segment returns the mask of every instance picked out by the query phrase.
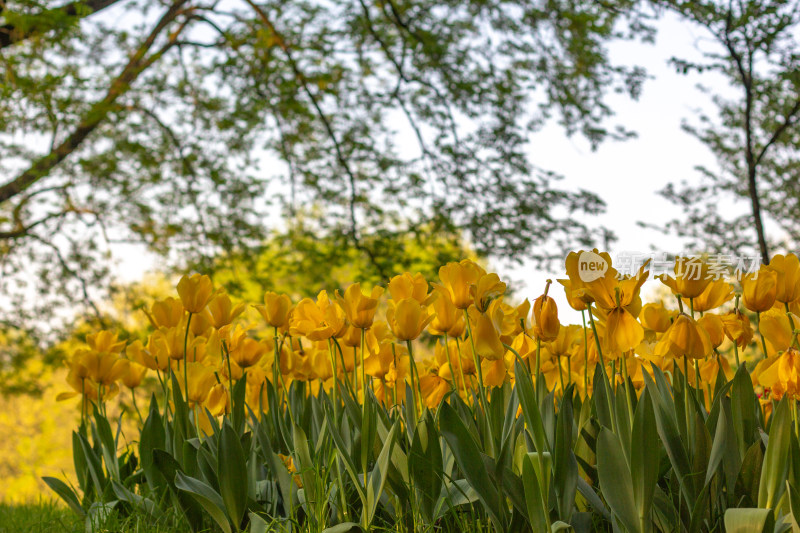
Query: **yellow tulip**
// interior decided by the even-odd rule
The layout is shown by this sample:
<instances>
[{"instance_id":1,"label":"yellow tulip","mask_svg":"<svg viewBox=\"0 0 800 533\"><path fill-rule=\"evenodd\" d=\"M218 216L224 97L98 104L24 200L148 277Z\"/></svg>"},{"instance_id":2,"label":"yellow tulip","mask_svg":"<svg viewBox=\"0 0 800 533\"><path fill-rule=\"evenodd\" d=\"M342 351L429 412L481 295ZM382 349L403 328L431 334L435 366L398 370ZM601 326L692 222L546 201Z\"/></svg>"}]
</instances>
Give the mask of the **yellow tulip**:
<instances>
[{"instance_id":1,"label":"yellow tulip","mask_svg":"<svg viewBox=\"0 0 800 533\"><path fill-rule=\"evenodd\" d=\"M776 272L776 300L784 304L792 302L800 298L800 261L795 254L787 254L786 256L780 255L775 255L771 260L768 267Z\"/></svg>"},{"instance_id":2,"label":"yellow tulip","mask_svg":"<svg viewBox=\"0 0 800 533\"><path fill-rule=\"evenodd\" d=\"M674 295L680 294L683 297L689 299L699 297L706 289L711 282L708 264L704 261L697 257L676 257L674 269L675 279L665 274L658 276L661 281L670 288Z\"/></svg>"},{"instance_id":3,"label":"yellow tulip","mask_svg":"<svg viewBox=\"0 0 800 533\"><path fill-rule=\"evenodd\" d=\"M390 300L386 315L387 321L396 338L400 341L407 341L417 339L434 317L428 313L428 308L413 298L405 298L398 301Z\"/></svg>"},{"instance_id":4,"label":"yellow tulip","mask_svg":"<svg viewBox=\"0 0 800 533\"><path fill-rule=\"evenodd\" d=\"M553 341L558 335L560 327L557 306L555 300L544 294L534 300L532 315L532 329L535 337L544 341Z\"/></svg>"},{"instance_id":5,"label":"yellow tulip","mask_svg":"<svg viewBox=\"0 0 800 533\"><path fill-rule=\"evenodd\" d=\"M324 340L344 334L347 326L344 310L337 304L328 298L327 292L323 290L318 294L316 302L308 297L300 301L292 314L290 324L290 333L295 336L304 336L312 341Z\"/></svg>"},{"instance_id":6,"label":"yellow tulip","mask_svg":"<svg viewBox=\"0 0 800 533\"><path fill-rule=\"evenodd\" d=\"M735 310L721 316L725 335L739 347L747 346L752 340L754 333L749 318L742 313L737 308Z\"/></svg>"},{"instance_id":7,"label":"yellow tulip","mask_svg":"<svg viewBox=\"0 0 800 533\"><path fill-rule=\"evenodd\" d=\"M715 348L719 347L725 339L724 325L721 319L718 315L710 314L706 314L697 320L698 325L707 333L714 349Z\"/></svg>"},{"instance_id":8,"label":"yellow tulip","mask_svg":"<svg viewBox=\"0 0 800 533\"><path fill-rule=\"evenodd\" d=\"M768 310L774 305L777 295L777 272L767 267L762 266L757 273L751 274L746 274L742 276L743 301L744 306L751 311L756 312L763 312Z\"/></svg>"},{"instance_id":9,"label":"yellow tulip","mask_svg":"<svg viewBox=\"0 0 800 533\"><path fill-rule=\"evenodd\" d=\"M577 252L570 252L565 261L565 267L568 278L567 280L558 280L565 288L569 304L575 309L580 311L586 309L586 304L591 304L594 300L594 296L591 292L587 290L587 284L581 279L580 264L580 256L589 251L581 250ZM609 271L612 271L612 261L610 255L606 252L599 252L596 248L590 252L601 258L608 266L607 276Z\"/></svg>"},{"instance_id":10,"label":"yellow tulip","mask_svg":"<svg viewBox=\"0 0 800 533\"><path fill-rule=\"evenodd\" d=\"M176 287L180 298L185 309L191 313L199 313L206 307L212 295L213 287L211 280L207 275L201 275L197 273L190 276L183 276Z\"/></svg>"},{"instance_id":11,"label":"yellow tulip","mask_svg":"<svg viewBox=\"0 0 800 533\"><path fill-rule=\"evenodd\" d=\"M469 260L463 260L459 263L451 262L439 268L439 276L441 283L441 287L448 292L450 299L457 308L462 310L467 308L474 302L471 293L471 289L486 272L477 264Z\"/></svg>"},{"instance_id":12,"label":"yellow tulip","mask_svg":"<svg viewBox=\"0 0 800 533\"><path fill-rule=\"evenodd\" d=\"M787 350L792 344L794 340L793 330L800 329L800 318L794 315L788 316L786 313L774 308L760 314L759 330L775 351L779 352Z\"/></svg>"},{"instance_id":13,"label":"yellow tulip","mask_svg":"<svg viewBox=\"0 0 800 533\"><path fill-rule=\"evenodd\" d=\"M409 298L415 299L421 304L426 305L430 304L434 296L428 293L429 285L421 273L417 273L412 275L408 272L392 277L388 284L388 289L393 300L399 300Z\"/></svg>"},{"instance_id":14,"label":"yellow tulip","mask_svg":"<svg viewBox=\"0 0 800 533\"><path fill-rule=\"evenodd\" d=\"M734 298L733 287L727 281L720 279L709 283L703 292L691 302L693 306L694 311L699 312L705 312L717 308ZM690 303L689 298L684 297L684 302Z\"/></svg>"},{"instance_id":15,"label":"yellow tulip","mask_svg":"<svg viewBox=\"0 0 800 533\"><path fill-rule=\"evenodd\" d=\"M648 329L660 333L665 332L669 327L671 323L671 318L675 313L671 312L665 308L662 301L658 303L649 303L643 306L639 314L639 318L643 326Z\"/></svg>"},{"instance_id":16,"label":"yellow tulip","mask_svg":"<svg viewBox=\"0 0 800 533\"><path fill-rule=\"evenodd\" d=\"M628 310L622 307L618 307L609 311L606 318L606 333L604 337L604 353L607 353L610 358L616 358L638 346L644 338L644 330L642 326Z\"/></svg>"},{"instance_id":17,"label":"yellow tulip","mask_svg":"<svg viewBox=\"0 0 800 533\"><path fill-rule=\"evenodd\" d=\"M493 313L495 318L499 318L497 315L500 309L496 307L490 307L489 313L482 313L473 306L469 310L469 318L472 325L472 333L475 338L474 342L477 355L482 358L495 361L502 358L506 351L500 338L495 322L490 316Z\"/></svg>"},{"instance_id":18,"label":"yellow tulip","mask_svg":"<svg viewBox=\"0 0 800 533\"><path fill-rule=\"evenodd\" d=\"M483 384L487 387L498 387L502 386L508 376L508 371L509 365L505 358L503 357L493 360L487 358L481 361L481 367L483 378Z\"/></svg>"},{"instance_id":19,"label":"yellow tulip","mask_svg":"<svg viewBox=\"0 0 800 533\"><path fill-rule=\"evenodd\" d=\"M212 387L217 383L216 378L212 369L198 362L189 362L186 367L180 369L180 376L177 380L185 398L187 398L190 408L204 403L208 397ZM184 373L188 384L188 397L184 385Z\"/></svg>"},{"instance_id":20,"label":"yellow tulip","mask_svg":"<svg viewBox=\"0 0 800 533\"><path fill-rule=\"evenodd\" d=\"M444 379L437 374L427 373L420 376L419 385L421 397L425 405L430 409L435 409L441 402L445 394L451 390L451 385Z\"/></svg>"},{"instance_id":21,"label":"yellow tulip","mask_svg":"<svg viewBox=\"0 0 800 533\"><path fill-rule=\"evenodd\" d=\"M343 298L337 291L336 296L337 300L345 312L347 319L354 327L362 329L367 329L371 327L377 310L378 300L385 290L381 287L377 286L373 287L370 295L366 296L362 293L360 283L354 283L345 290Z\"/></svg>"},{"instance_id":22,"label":"yellow tulip","mask_svg":"<svg viewBox=\"0 0 800 533\"><path fill-rule=\"evenodd\" d=\"M125 361L116 354L107 352L99 352L92 350L87 350L78 353L77 357L80 357L80 362L86 369L88 377L97 383L106 386L120 379L126 370Z\"/></svg>"},{"instance_id":23,"label":"yellow tulip","mask_svg":"<svg viewBox=\"0 0 800 533\"><path fill-rule=\"evenodd\" d=\"M86 335L86 343L94 350L98 352L107 352L117 354L121 352L125 346L126 342L118 340L118 334L111 331L104 330L93 334Z\"/></svg>"},{"instance_id":24,"label":"yellow tulip","mask_svg":"<svg viewBox=\"0 0 800 533\"><path fill-rule=\"evenodd\" d=\"M495 273L490 273L481 276L474 285L470 287L470 293L477 309L481 312L486 312L490 303L497 298L505 293L506 289L506 284L500 281L499 276Z\"/></svg>"},{"instance_id":25,"label":"yellow tulip","mask_svg":"<svg viewBox=\"0 0 800 533\"><path fill-rule=\"evenodd\" d=\"M453 338L460 337L465 330L465 326L463 314L451 301L449 292L439 285L434 288L437 296L430 305L431 313L434 317L429 326L430 333L434 335L446 335Z\"/></svg>"},{"instance_id":26,"label":"yellow tulip","mask_svg":"<svg viewBox=\"0 0 800 533\"><path fill-rule=\"evenodd\" d=\"M762 386L770 388L772 397L779 400L785 393L796 400L800 395L800 352L794 348L790 348L781 355L767 368L761 372L758 377L758 381Z\"/></svg>"},{"instance_id":27,"label":"yellow tulip","mask_svg":"<svg viewBox=\"0 0 800 533\"><path fill-rule=\"evenodd\" d=\"M244 369L247 369L257 364L260 359L268 350L267 346L263 343L249 337L243 339L230 349L230 357L237 365Z\"/></svg>"},{"instance_id":28,"label":"yellow tulip","mask_svg":"<svg viewBox=\"0 0 800 533\"><path fill-rule=\"evenodd\" d=\"M289 320L291 311L291 301L288 295L284 294L279 294L269 291L264 294L264 304L254 306L265 320L267 324L275 328L282 328L286 326Z\"/></svg>"},{"instance_id":29,"label":"yellow tulip","mask_svg":"<svg viewBox=\"0 0 800 533\"><path fill-rule=\"evenodd\" d=\"M240 303L233 307L230 297L226 292L218 292L207 304L209 313L211 317L211 323L216 329L232 323L232 321L244 311L245 303Z\"/></svg>"},{"instance_id":30,"label":"yellow tulip","mask_svg":"<svg viewBox=\"0 0 800 533\"><path fill-rule=\"evenodd\" d=\"M228 413L230 404L229 395L227 390L223 384L217 383L210 390L205 403L204 407L210 411L213 416L219 416ZM263 406L264 409L268 408L266 403Z\"/></svg>"},{"instance_id":31,"label":"yellow tulip","mask_svg":"<svg viewBox=\"0 0 800 533\"><path fill-rule=\"evenodd\" d=\"M125 368L121 375L121 381L127 388L134 389L140 385L148 369L144 366L129 360L123 359L121 364Z\"/></svg>"},{"instance_id":32,"label":"yellow tulip","mask_svg":"<svg viewBox=\"0 0 800 533\"><path fill-rule=\"evenodd\" d=\"M655 347L654 352L656 356L688 357L700 360L713 351L713 347L710 338L704 329L698 326L697 322L688 315L680 313Z\"/></svg>"},{"instance_id":33,"label":"yellow tulip","mask_svg":"<svg viewBox=\"0 0 800 533\"><path fill-rule=\"evenodd\" d=\"M184 306L180 299L169 297L162 300L154 302L151 307L151 316L155 327L174 327L178 325L184 316L185 312Z\"/></svg>"}]
</instances>

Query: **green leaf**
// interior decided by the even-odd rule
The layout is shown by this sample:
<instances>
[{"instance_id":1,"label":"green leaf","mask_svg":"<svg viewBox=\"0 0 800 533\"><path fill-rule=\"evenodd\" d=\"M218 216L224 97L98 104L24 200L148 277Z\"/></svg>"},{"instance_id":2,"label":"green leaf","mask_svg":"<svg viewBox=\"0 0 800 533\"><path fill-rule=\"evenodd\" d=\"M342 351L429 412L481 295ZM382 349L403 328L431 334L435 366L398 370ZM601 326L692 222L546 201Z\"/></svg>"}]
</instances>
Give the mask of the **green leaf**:
<instances>
[{"instance_id":1,"label":"green leaf","mask_svg":"<svg viewBox=\"0 0 800 533\"><path fill-rule=\"evenodd\" d=\"M322 530L322 533L352 533L362 531L361 527L357 524L353 522L344 522Z\"/></svg>"},{"instance_id":2,"label":"green leaf","mask_svg":"<svg viewBox=\"0 0 800 533\"><path fill-rule=\"evenodd\" d=\"M606 428L601 428L597 443L597 464L601 491L611 509L612 513L618 518L627 531L636 532L641 530L634 496L633 483L630 471L626 462L622 446L617 436Z\"/></svg>"},{"instance_id":3,"label":"green leaf","mask_svg":"<svg viewBox=\"0 0 800 533\"><path fill-rule=\"evenodd\" d=\"M548 510L544 495L542 493L541 486L541 482L537 473L537 466L539 461L538 454L532 453L527 453L523 459L522 466L522 476L526 506L531 527L535 531L547 531L548 527Z\"/></svg>"},{"instance_id":4,"label":"green leaf","mask_svg":"<svg viewBox=\"0 0 800 533\"><path fill-rule=\"evenodd\" d=\"M300 426L293 424L293 438L295 461L303 482L303 486L306 496L306 501L313 505L317 503L315 488L316 484L314 465L311 457L306 434Z\"/></svg>"},{"instance_id":5,"label":"green leaf","mask_svg":"<svg viewBox=\"0 0 800 533\"><path fill-rule=\"evenodd\" d=\"M219 438L217 471L221 496L230 519L237 527L242 521L246 507L248 494L246 458L239 437L231 425L227 421L222 427Z\"/></svg>"},{"instance_id":6,"label":"green leaf","mask_svg":"<svg viewBox=\"0 0 800 533\"><path fill-rule=\"evenodd\" d=\"M546 435L534 389L532 380L529 372L526 366L518 359L515 363L515 387L517 391L524 418L526 422L528 430L531 434L536 451L540 453L551 451Z\"/></svg>"},{"instance_id":7,"label":"green leaf","mask_svg":"<svg viewBox=\"0 0 800 533\"><path fill-rule=\"evenodd\" d=\"M248 513L250 524L249 533L269 533L270 529L270 524L264 520L261 516L251 511Z\"/></svg>"},{"instance_id":8,"label":"green leaf","mask_svg":"<svg viewBox=\"0 0 800 533\"><path fill-rule=\"evenodd\" d=\"M386 479L389 468L389 460L399 426L399 422L395 422L385 442L372 470L369 475L369 479L365 489L367 504L364 508L363 512L362 523L368 527L370 526L374 517Z\"/></svg>"},{"instance_id":9,"label":"green leaf","mask_svg":"<svg viewBox=\"0 0 800 533\"><path fill-rule=\"evenodd\" d=\"M42 480L77 514L82 517L87 514L80 504L77 496L72 489L59 479L51 477L43 477Z\"/></svg>"},{"instance_id":10,"label":"green leaf","mask_svg":"<svg viewBox=\"0 0 800 533\"><path fill-rule=\"evenodd\" d=\"M753 508L733 508L726 510L724 516L725 533L772 533L774 526L774 517L771 509Z\"/></svg>"},{"instance_id":11,"label":"green leaf","mask_svg":"<svg viewBox=\"0 0 800 533\"><path fill-rule=\"evenodd\" d=\"M483 461L477 444L466 428L463 422L449 404L442 403L439 413L440 429L456 459L457 464L467 480L477 493L487 513L494 524L497 531L505 531L505 514L498 490L490 478L486 469L482 467Z\"/></svg>"},{"instance_id":12,"label":"green leaf","mask_svg":"<svg viewBox=\"0 0 800 533\"><path fill-rule=\"evenodd\" d=\"M181 472L177 472L174 483L178 489L186 492L192 496L222 529L224 533L231 533L231 528L229 519L225 512L225 504L221 496L217 493L209 486L200 480L187 476Z\"/></svg>"},{"instance_id":13,"label":"green leaf","mask_svg":"<svg viewBox=\"0 0 800 533\"><path fill-rule=\"evenodd\" d=\"M435 508L441 495L443 474L443 462L438 433L429 411L426 410L424 415L414 434L410 451L408 464L416 493L419 509L428 522L432 522Z\"/></svg>"},{"instance_id":14,"label":"green leaf","mask_svg":"<svg viewBox=\"0 0 800 533\"><path fill-rule=\"evenodd\" d=\"M764 509L771 509L776 506L785 488L785 483L788 472L789 463L788 458L790 441L792 429L791 416L788 397L784 396L778 404L772 416L769 435L769 440L766 449L760 477L758 499L758 507Z\"/></svg>"},{"instance_id":15,"label":"green leaf","mask_svg":"<svg viewBox=\"0 0 800 533\"><path fill-rule=\"evenodd\" d=\"M655 487L658 481L659 468L660 449L661 444L658 436L655 418L649 392L646 387L638 402L634 416L632 432L631 469L634 499L640 523L649 520Z\"/></svg>"}]
</instances>

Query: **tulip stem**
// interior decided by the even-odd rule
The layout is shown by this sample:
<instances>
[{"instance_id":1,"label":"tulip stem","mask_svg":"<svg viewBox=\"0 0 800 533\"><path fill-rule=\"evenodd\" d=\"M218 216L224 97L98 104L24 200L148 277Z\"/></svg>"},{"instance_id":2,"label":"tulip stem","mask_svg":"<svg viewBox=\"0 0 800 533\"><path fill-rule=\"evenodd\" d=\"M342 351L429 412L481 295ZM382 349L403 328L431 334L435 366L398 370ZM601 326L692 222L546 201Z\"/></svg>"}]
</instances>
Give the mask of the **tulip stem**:
<instances>
[{"instance_id":1,"label":"tulip stem","mask_svg":"<svg viewBox=\"0 0 800 533\"><path fill-rule=\"evenodd\" d=\"M623 389L625 396L631 427L633 426L634 415L633 410L631 399L629 392L628 385L628 377L627 364L623 353L623 357L620 364L622 373L623 383Z\"/></svg>"},{"instance_id":2,"label":"tulip stem","mask_svg":"<svg viewBox=\"0 0 800 533\"><path fill-rule=\"evenodd\" d=\"M184 341L184 351L183 355L184 369L184 386L186 397L186 401L188 405L188 369L187 365L188 361L187 353L188 343L188 339L191 321L193 314L190 310L188 316L187 323Z\"/></svg>"},{"instance_id":3,"label":"tulip stem","mask_svg":"<svg viewBox=\"0 0 800 533\"><path fill-rule=\"evenodd\" d=\"M735 340L733 342L733 346L735 358L735 363L736 361L737 369L740 365L740 363L738 349L738 342L739 341Z\"/></svg>"},{"instance_id":4,"label":"tulip stem","mask_svg":"<svg viewBox=\"0 0 800 533\"><path fill-rule=\"evenodd\" d=\"M562 397L565 389L564 385L563 370L561 366L561 355L557 355L557 362L559 370L560 386L561 384L562 393Z\"/></svg>"},{"instance_id":5,"label":"tulip stem","mask_svg":"<svg viewBox=\"0 0 800 533\"><path fill-rule=\"evenodd\" d=\"M418 419L418 404L421 404L421 398L418 394L417 384L415 380L416 366L414 358L413 349L411 340L406 340L406 342L409 354L411 380L412 394L412 414L414 419L413 422L415 426Z\"/></svg>"},{"instance_id":6,"label":"tulip stem","mask_svg":"<svg viewBox=\"0 0 800 533\"><path fill-rule=\"evenodd\" d=\"M456 382L454 370L451 359L448 344L448 338L445 332L444 339L444 348L447 355L447 360L452 379L451 386L451 391L457 392Z\"/></svg>"},{"instance_id":7,"label":"tulip stem","mask_svg":"<svg viewBox=\"0 0 800 533\"><path fill-rule=\"evenodd\" d=\"M541 343L541 339L537 337L537 344L535 364L535 383L538 388L538 383L540 372L540 361Z\"/></svg>"},{"instance_id":8,"label":"tulip stem","mask_svg":"<svg viewBox=\"0 0 800 533\"><path fill-rule=\"evenodd\" d=\"M581 310L583 328L584 346L584 395L588 397L588 335L587 331L586 324L585 310Z\"/></svg>"},{"instance_id":9,"label":"tulip stem","mask_svg":"<svg viewBox=\"0 0 800 533\"><path fill-rule=\"evenodd\" d=\"M591 327L593 334L598 354L599 359L602 366L605 370L605 364L600 343L594 319L592 313L591 308L591 304L587 304L587 308Z\"/></svg>"},{"instance_id":10,"label":"tulip stem","mask_svg":"<svg viewBox=\"0 0 800 533\"><path fill-rule=\"evenodd\" d=\"M685 412L685 418L687 435L691 435L690 422L690 414L689 391L689 380L688 373L689 369L688 360L688 356L684 354L684 398L685 404L684 408Z\"/></svg>"},{"instance_id":11,"label":"tulip stem","mask_svg":"<svg viewBox=\"0 0 800 533\"><path fill-rule=\"evenodd\" d=\"M478 378L478 388L481 401L484 411L490 437L488 440L490 444L489 449L492 456L494 456L494 435L491 417L489 412L488 401L482 375L482 370L479 358L477 352L467 309L464 309L464 314L467 331L470 341L475 365Z\"/></svg>"},{"instance_id":12,"label":"tulip stem","mask_svg":"<svg viewBox=\"0 0 800 533\"><path fill-rule=\"evenodd\" d=\"M761 330L760 325L761 320L760 319L760 312L756 312L757 320L757 326L759 335L761 339L762 348L763 350L765 360L767 357L768 359L768 354L766 345L766 341L764 336Z\"/></svg>"},{"instance_id":13,"label":"tulip stem","mask_svg":"<svg viewBox=\"0 0 800 533\"><path fill-rule=\"evenodd\" d=\"M136 398L135 389L131 388L132 399L132 403L135 411L142 425L144 424L144 421L140 411L137 405Z\"/></svg>"}]
</instances>

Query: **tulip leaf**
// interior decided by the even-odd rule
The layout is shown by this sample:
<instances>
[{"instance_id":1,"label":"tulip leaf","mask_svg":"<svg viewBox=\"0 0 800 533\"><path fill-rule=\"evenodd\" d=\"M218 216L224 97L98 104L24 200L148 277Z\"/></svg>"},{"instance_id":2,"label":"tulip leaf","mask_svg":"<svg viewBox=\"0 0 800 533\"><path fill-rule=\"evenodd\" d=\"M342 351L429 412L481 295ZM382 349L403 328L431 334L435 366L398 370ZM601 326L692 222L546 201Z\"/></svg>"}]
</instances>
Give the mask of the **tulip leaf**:
<instances>
[{"instance_id":1,"label":"tulip leaf","mask_svg":"<svg viewBox=\"0 0 800 533\"><path fill-rule=\"evenodd\" d=\"M557 417L554 453L554 463L553 484L555 491L558 516L561 520L569 522L574 508L575 497L577 489L577 481L579 474L577 461L573 449L573 406L571 400L573 389L570 385L562 398L560 412Z\"/></svg>"},{"instance_id":2,"label":"tulip leaf","mask_svg":"<svg viewBox=\"0 0 800 533\"><path fill-rule=\"evenodd\" d=\"M174 483L178 489L187 493L205 510L223 531L225 533L231 533L231 527L228 517L225 512L225 504L221 496L205 483L197 479L187 476L181 472L177 472Z\"/></svg>"},{"instance_id":3,"label":"tulip leaf","mask_svg":"<svg viewBox=\"0 0 800 533\"><path fill-rule=\"evenodd\" d=\"M71 488L59 479L51 477L43 477L42 479L77 515L83 517L87 514L81 506L77 496Z\"/></svg>"},{"instance_id":4,"label":"tulip leaf","mask_svg":"<svg viewBox=\"0 0 800 533\"><path fill-rule=\"evenodd\" d=\"M454 455L460 470L478 494L487 513L494 524L497 531L505 531L505 514L501 506L505 505L501 500L497 487L492 482L485 468L478 467L483 464L477 443L469 433L463 422L452 408L446 403L442 403L439 413L440 429Z\"/></svg>"},{"instance_id":5,"label":"tulip leaf","mask_svg":"<svg viewBox=\"0 0 800 533\"><path fill-rule=\"evenodd\" d=\"M658 481L659 467L659 459L661 455L661 446L658 436L652 402L649 391L645 388L638 402L634 416L632 431L631 470L635 502L640 523L649 518L655 488Z\"/></svg>"},{"instance_id":6,"label":"tulip leaf","mask_svg":"<svg viewBox=\"0 0 800 533\"><path fill-rule=\"evenodd\" d=\"M531 527L535 531L547 531L548 527L548 511L544 495L542 494L541 485L534 460L538 463L538 459L534 453L527 453L523 459L522 468L522 478L527 512Z\"/></svg>"},{"instance_id":7,"label":"tulip leaf","mask_svg":"<svg viewBox=\"0 0 800 533\"><path fill-rule=\"evenodd\" d=\"M778 404L772 416L768 443L764 457L759 484L758 503L759 508L766 509L771 509L776 506L785 488L785 483L789 465L787 458L789 453L792 428L791 414L787 396L784 396Z\"/></svg>"},{"instance_id":8,"label":"tulip leaf","mask_svg":"<svg viewBox=\"0 0 800 533\"><path fill-rule=\"evenodd\" d=\"M221 497L228 515L233 523L238 526L241 522L244 516L248 495L246 458L239 438L232 426L226 421L222 427L219 438L217 461L217 471Z\"/></svg>"},{"instance_id":9,"label":"tulip leaf","mask_svg":"<svg viewBox=\"0 0 800 533\"><path fill-rule=\"evenodd\" d=\"M384 443L380 453L370 474L365 489L367 504L363 509L364 516L362 520L362 524L370 525L374 517L386 479L389 468L389 461L399 426L399 422L395 422Z\"/></svg>"},{"instance_id":10,"label":"tulip leaf","mask_svg":"<svg viewBox=\"0 0 800 533\"><path fill-rule=\"evenodd\" d=\"M426 410L421 421L418 425L413 438L408 461L420 511L429 522L433 521L434 510L441 494L443 469L443 462L438 433L429 411Z\"/></svg>"},{"instance_id":11,"label":"tulip leaf","mask_svg":"<svg viewBox=\"0 0 800 533\"><path fill-rule=\"evenodd\" d=\"M733 508L726 510L724 516L725 533L771 533L774 528L774 516L771 509L755 508Z\"/></svg>"},{"instance_id":12,"label":"tulip leaf","mask_svg":"<svg viewBox=\"0 0 800 533\"><path fill-rule=\"evenodd\" d=\"M748 449L757 437L757 416L756 412L758 404L750 375L744 365L740 365L732 381L731 394L731 408L733 427L737 439L740 458L743 459Z\"/></svg>"},{"instance_id":13,"label":"tulip leaf","mask_svg":"<svg viewBox=\"0 0 800 533\"><path fill-rule=\"evenodd\" d=\"M296 467L300 474L303 481L303 487L306 494L306 500L312 505L316 505L317 501L315 489L316 484L313 461L311 457L306 434L302 428L295 423L293 426L293 437L294 451Z\"/></svg>"},{"instance_id":14,"label":"tulip leaf","mask_svg":"<svg viewBox=\"0 0 800 533\"><path fill-rule=\"evenodd\" d=\"M625 528L629 532L641 531L634 495L633 483L630 470L626 462L622 446L617 435L606 428L602 428L598 437L597 448L597 462L600 486L601 490L613 513Z\"/></svg>"},{"instance_id":15,"label":"tulip leaf","mask_svg":"<svg viewBox=\"0 0 800 533\"><path fill-rule=\"evenodd\" d=\"M531 433L536 451L542 453L546 451L550 451L549 443L547 440L539 408L530 374L526 366L518 359L515 363L515 385L519 395L519 399L528 429Z\"/></svg>"}]
</instances>

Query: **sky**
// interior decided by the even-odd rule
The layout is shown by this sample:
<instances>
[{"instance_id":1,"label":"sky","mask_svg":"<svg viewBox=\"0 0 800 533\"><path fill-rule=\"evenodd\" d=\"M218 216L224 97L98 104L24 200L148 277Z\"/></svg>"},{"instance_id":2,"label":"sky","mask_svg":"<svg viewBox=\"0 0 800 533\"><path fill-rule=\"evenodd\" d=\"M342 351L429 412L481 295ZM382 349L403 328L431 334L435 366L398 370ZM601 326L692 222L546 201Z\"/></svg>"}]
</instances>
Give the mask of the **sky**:
<instances>
[{"instance_id":1,"label":"sky","mask_svg":"<svg viewBox=\"0 0 800 533\"><path fill-rule=\"evenodd\" d=\"M648 253L654 251L673 253L683 249L680 238L638 226L637 222L662 225L681 214L680 209L657 194L667 183L701 179L694 166L703 165L714 168L715 162L711 153L696 139L681 129L681 122L696 115L698 109L714 112L709 97L695 86L700 80L718 93L730 90L722 81L705 76L679 74L667 63L671 56L699 58L698 48L708 48L709 42L700 30L668 14L657 23L658 32L654 44L624 42L613 44L610 49L611 63L644 66L652 78L646 82L639 101L632 101L626 96L610 95L609 103L616 112L615 121L636 132L638 137L625 141L607 141L592 152L588 143L579 137L567 138L562 128L553 122L530 136L530 158L538 167L554 171L565 178L558 183L559 188L582 188L597 193L607 204L607 212L590 221L583 218L583 222L611 228L618 238L609 251L613 257L622 252ZM511 282L518 297L532 299L541 294L548 278L564 277L563 269L553 272L538 271L528 262L513 264L490 258L490 264L503 278ZM120 281L140 280L147 271L157 266L155 258L145 256L139 248L119 247L114 251L118 261L116 274ZM555 297L564 322L580 322L580 315L568 308L561 286L556 284L549 294ZM644 286L643 297L660 283L652 280Z\"/></svg>"}]
</instances>

